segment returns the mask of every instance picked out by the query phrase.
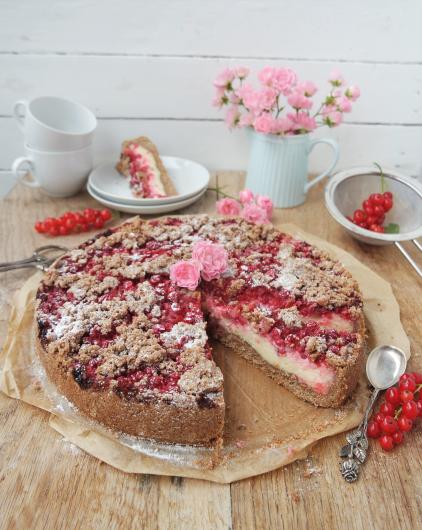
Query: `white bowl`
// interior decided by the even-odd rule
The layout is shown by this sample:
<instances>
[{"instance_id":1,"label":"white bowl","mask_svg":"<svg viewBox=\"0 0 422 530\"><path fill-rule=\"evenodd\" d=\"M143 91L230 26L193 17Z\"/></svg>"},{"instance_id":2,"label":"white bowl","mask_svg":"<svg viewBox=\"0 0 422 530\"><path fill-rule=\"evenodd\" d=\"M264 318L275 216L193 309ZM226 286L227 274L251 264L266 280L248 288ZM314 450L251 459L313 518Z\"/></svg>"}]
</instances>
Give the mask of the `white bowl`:
<instances>
[{"instance_id":1,"label":"white bowl","mask_svg":"<svg viewBox=\"0 0 422 530\"><path fill-rule=\"evenodd\" d=\"M385 245L400 241L415 239L422 236L422 185L415 179L404 175L392 169L384 169L386 190L391 191L394 197L394 206L386 215L385 225L391 222L400 225L400 232L395 234L376 233L362 228L348 220L347 216L352 217L355 210L362 208L362 202L372 193L376 193L381 191L380 185L381 179L379 172L373 167L358 167L340 171L328 181L325 191L325 202L328 210L334 219L343 226L351 236L363 242L375 245Z\"/></svg>"},{"instance_id":2,"label":"white bowl","mask_svg":"<svg viewBox=\"0 0 422 530\"><path fill-rule=\"evenodd\" d=\"M102 204L112 209L127 213L136 214L152 215L172 212L186 207L199 200L206 191L206 187L196 195L183 200L171 203L154 205L135 205L113 201L105 198L99 194L88 184L87 189L88 193L96 200Z\"/></svg>"},{"instance_id":3,"label":"white bowl","mask_svg":"<svg viewBox=\"0 0 422 530\"><path fill-rule=\"evenodd\" d=\"M92 190L98 194L109 200L136 206L141 206L167 204L187 199L196 195L208 187L210 176L208 170L203 166L193 161L171 156L161 156L162 160L165 167L176 188L178 195L161 198L138 198L133 195L129 186L129 179L121 175L115 168L115 162L107 162L96 167L91 173L89 177L89 184Z\"/></svg>"}]
</instances>

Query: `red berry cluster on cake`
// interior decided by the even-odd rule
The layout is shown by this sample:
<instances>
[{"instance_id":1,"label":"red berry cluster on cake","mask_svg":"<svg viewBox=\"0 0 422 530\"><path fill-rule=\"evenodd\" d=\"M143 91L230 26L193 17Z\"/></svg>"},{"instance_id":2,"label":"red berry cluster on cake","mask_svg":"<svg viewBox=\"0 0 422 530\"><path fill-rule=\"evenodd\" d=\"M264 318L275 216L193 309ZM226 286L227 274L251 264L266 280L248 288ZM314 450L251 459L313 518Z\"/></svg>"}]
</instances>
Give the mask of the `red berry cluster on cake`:
<instances>
[{"instance_id":1,"label":"red berry cluster on cake","mask_svg":"<svg viewBox=\"0 0 422 530\"><path fill-rule=\"evenodd\" d=\"M221 440L224 422L223 376L213 360L207 332L219 339L301 398L321 406L338 406L350 395L356 385L362 364L364 328L361 297L356 283L342 266L311 245L293 238L268 225L254 225L238 218L214 219L203 215L147 221L137 219L100 235L62 257L49 271L39 287L36 311L39 353L47 372L60 391L84 413L112 429L134 435L172 443L212 445ZM169 271L180 260L191 260L194 245L203 241L222 244L227 252L228 267L220 277L206 281L204 277L196 290L178 287L170 278Z\"/></svg>"},{"instance_id":2,"label":"red berry cluster on cake","mask_svg":"<svg viewBox=\"0 0 422 530\"><path fill-rule=\"evenodd\" d=\"M160 198L178 194L163 164L156 147L147 137L140 137L132 140L123 141L120 160L116 168L120 173L129 178L129 185L134 195L140 198Z\"/></svg>"}]
</instances>

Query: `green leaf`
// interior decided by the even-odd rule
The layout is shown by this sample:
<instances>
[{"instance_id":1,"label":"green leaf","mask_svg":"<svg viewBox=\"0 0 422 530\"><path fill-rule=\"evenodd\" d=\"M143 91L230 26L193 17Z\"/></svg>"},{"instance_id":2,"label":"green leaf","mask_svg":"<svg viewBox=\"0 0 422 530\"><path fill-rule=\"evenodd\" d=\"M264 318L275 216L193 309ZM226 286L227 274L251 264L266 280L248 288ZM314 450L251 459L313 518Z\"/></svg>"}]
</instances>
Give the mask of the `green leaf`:
<instances>
[{"instance_id":1,"label":"green leaf","mask_svg":"<svg viewBox=\"0 0 422 530\"><path fill-rule=\"evenodd\" d=\"M394 223L389 223L384 229L384 233L395 234L399 233L400 231L400 227L398 224Z\"/></svg>"}]
</instances>

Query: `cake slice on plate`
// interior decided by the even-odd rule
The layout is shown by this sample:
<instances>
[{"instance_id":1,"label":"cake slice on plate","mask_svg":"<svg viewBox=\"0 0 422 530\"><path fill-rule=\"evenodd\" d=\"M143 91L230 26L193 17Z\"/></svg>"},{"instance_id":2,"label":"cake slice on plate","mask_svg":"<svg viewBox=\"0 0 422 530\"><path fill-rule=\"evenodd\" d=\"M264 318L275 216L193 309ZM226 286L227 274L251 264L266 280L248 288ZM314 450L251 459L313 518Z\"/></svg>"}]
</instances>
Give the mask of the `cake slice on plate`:
<instances>
[{"instance_id":1,"label":"cake slice on plate","mask_svg":"<svg viewBox=\"0 0 422 530\"><path fill-rule=\"evenodd\" d=\"M177 191L160 157L157 149L153 142L146 137L139 137L131 140L123 141L120 160L115 168L123 175L129 178L129 185L134 195L140 198L160 198L168 196L177 195Z\"/></svg>"}]
</instances>

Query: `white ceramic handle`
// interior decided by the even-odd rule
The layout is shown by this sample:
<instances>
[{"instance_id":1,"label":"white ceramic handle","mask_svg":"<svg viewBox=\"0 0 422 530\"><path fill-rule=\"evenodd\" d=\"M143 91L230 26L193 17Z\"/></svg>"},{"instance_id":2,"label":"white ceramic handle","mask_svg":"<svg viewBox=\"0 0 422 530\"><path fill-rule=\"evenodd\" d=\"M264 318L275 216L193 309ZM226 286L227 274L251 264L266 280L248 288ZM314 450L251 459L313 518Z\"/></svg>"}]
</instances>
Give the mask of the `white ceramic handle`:
<instances>
[{"instance_id":1,"label":"white ceramic handle","mask_svg":"<svg viewBox=\"0 0 422 530\"><path fill-rule=\"evenodd\" d=\"M329 175L336 165L338 161L339 155L339 147L337 141L330 139L316 139L311 141L309 146L308 153L318 144L327 144L332 148L334 156L332 161L329 167L319 175L314 178L305 185L305 193L313 186L323 179L325 176Z\"/></svg>"},{"instance_id":2,"label":"white ceramic handle","mask_svg":"<svg viewBox=\"0 0 422 530\"><path fill-rule=\"evenodd\" d=\"M19 100L14 103L13 112L14 117L16 120L19 126L22 130L24 129L25 119L28 105L28 101L26 100ZM21 109L24 109L23 112L20 112Z\"/></svg>"},{"instance_id":3,"label":"white ceramic handle","mask_svg":"<svg viewBox=\"0 0 422 530\"><path fill-rule=\"evenodd\" d=\"M13 162L12 167L12 171L17 179L23 184L27 186L33 188L37 188L41 185L36 181L34 176L32 174L33 180L31 181L24 178L27 173L23 175L19 172L23 169L22 166L26 165L33 169L33 163L31 159L26 157L19 157Z\"/></svg>"}]
</instances>

